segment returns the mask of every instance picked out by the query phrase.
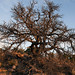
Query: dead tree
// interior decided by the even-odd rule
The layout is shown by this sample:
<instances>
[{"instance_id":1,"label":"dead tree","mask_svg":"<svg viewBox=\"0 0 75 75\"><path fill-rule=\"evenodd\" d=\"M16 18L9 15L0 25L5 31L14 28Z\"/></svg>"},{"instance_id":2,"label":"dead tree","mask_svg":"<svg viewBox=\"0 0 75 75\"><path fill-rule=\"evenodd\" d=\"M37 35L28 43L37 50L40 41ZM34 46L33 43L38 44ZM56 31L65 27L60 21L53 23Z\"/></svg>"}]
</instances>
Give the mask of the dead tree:
<instances>
[{"instance_id":1,"label":"dead tree","mask_svg":"<svg viewBox=\"0 0 75 75\"><path fill-rule=\"evenodd\" d=\"M61 16L57 13L54 12L57 11L59 7L59 6L54 4L53 2L45 1L46 2L46 6L42 6L41 10L40 11L37 9L35 7L36 2L32 2L29 7L24 7L22 4L18 3L18 5L13 8L12 7L13 16L12 16L14 20L9 24L4 23L3 25L0 25L0 30L2 35L1 39L6 41L6 42L10 43L9 49L14 48L14 46L13 48L14 44L17 49L21 44L22 46L23 42L28 41L32 43L30 47L32 53L36 55L37 54L49 53L47 52L50 51L55 51L60 54L63 53L67 53L67 52L69 53L70 51L74 51L75 53L75 32L72 32L72 29L67 29L67 28L62 21L61 21L57 18L61 18ZM66 50L59 45L62 43L67 43L69 44L71 49L70 50L69 52L69 48L66 49L68 50Z\"/></svg>"}]
</instances>

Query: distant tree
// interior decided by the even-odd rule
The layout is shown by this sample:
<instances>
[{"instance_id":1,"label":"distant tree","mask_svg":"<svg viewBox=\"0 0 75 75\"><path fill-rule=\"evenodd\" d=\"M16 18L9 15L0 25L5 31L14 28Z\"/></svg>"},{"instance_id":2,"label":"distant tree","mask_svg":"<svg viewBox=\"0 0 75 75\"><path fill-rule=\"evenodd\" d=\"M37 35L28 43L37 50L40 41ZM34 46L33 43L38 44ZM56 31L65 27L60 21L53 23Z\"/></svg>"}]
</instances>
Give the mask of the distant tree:
<instances>
[{"instance_id":1,"label":"distant tree","mask_svg":"<svg viewBox=\"0 0 75 75\"><path fill-rule=\"evenodd\" d=\"M54 11L57 11L59 7L59 6L54 4L54 3L49 1L45 1L46 5L44 6L42 6L41 10L36 9L35 4L37 3L33 1L30 5L31 6L25 7L20 3L18 3L18 5L13 8L12 7L13 16L12 16L14 20L9 24L4 23L3 25L0 25L0 31L2 32L2 36L1 39L6 41L6 42L10 44L9 49L14 48L13 46L15 46L17 48L25 42L28 41L32 43L30 47L31 52L36 55L43 54L43 53L45 54L49 52L47 51L55 51L60 54L62 53L66 53L68 52L69 54L69 48L67 47L66 51L65 48L61 47L60 44L63 43L67 43L69 44L71 49L70 48L71 53L73 50L75 53L75 33L71 31L73 30L71 29L67 29L67 28L62 21L61 21L58 19L62 17Z\"/></svg>"}]
</instances>

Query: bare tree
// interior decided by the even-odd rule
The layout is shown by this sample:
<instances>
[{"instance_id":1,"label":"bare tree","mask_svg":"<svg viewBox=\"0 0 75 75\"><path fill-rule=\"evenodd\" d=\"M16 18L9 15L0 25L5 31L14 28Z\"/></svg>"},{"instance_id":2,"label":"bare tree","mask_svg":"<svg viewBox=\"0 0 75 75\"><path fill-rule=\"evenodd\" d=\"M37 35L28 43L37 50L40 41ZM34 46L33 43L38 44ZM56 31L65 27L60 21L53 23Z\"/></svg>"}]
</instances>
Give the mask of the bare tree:
<instances>
[{"instance_id":1,"label":"bare tree","mask_svg":"<svg viewBox=\"0 0 75 75\"><path fill-rule=\"evenodd\" d=\"M23 42L28 41L32 43L30 47L31 52L36 55L36 54L38 55L44 53L48 53L48 51L55 51L60 54L64 52L69 52L69 50L70 49L65 50L65 48L63 48L59 45L62 43L69 43L71 49L70 50L71 51L75 51L75 32L72 33L72 29L67 29L67 28L62 21L61 21L57 18L61 18L62 17L58 14L54 12L57 11L59 7L59 6L54 4L53 2L45 1L46 2L46 6L42 6L41 10L40 11L37 9L35 7L36 2L33 1L30 5L31 6L25 7L21 4L19 2L17 6L14 6L13 10L12 8L13 15L14 16L12 16L14 20L13 19L12 23L8 24L4 23L3 25L0 25L0 30L2 33L2 38L1 36L2 41L4 39L9 43L10 43L9 49L13 48L14 44L17 49L22 43L23 45Z\"/></svg>"}]
</instances>

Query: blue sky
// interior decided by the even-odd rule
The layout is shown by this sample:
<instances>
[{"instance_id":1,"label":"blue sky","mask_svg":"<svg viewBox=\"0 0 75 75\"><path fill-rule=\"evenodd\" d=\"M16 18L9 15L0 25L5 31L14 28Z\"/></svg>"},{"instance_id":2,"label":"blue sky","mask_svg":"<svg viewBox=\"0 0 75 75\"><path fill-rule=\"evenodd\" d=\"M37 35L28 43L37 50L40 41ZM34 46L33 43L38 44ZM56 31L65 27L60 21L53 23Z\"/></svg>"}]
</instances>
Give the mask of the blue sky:
<instances>
[{"instance_id":1,"label":"blue sky","mask_svg":"<svg viewBox=\"0 0 75 75\"><path fill-rule=\"evenodd\" d=\"M62 20L68 27L69 28L75 28L75 0L51 0L49 1L54 1L54 3L60 5L60 10L57 12L62 15L63 15ZM12 9L13 5L16 5L18 1L19 3L19 1L26 6L28 6L30 1L32 0L0 0L0 24L4 22L3 21L9 22L11 18L11 7ZM45 4L44 1L45 0L36 0L34 1L38 1L38 5L40 8L40 6Z\"/></svg>"}]
</instances>

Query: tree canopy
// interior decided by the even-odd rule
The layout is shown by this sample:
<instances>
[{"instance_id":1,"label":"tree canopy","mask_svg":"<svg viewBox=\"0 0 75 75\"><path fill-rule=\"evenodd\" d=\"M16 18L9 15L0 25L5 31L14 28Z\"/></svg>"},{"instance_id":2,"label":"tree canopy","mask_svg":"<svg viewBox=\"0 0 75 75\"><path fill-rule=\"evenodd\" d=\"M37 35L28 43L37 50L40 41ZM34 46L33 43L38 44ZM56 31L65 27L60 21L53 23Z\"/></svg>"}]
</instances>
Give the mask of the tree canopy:
<instances>
[{"instance_id":1,"label":"tree canopy","mask_svg":"<svg viewBox=\"0 0 75 75\"><path fill-rule=\"evenodd\" d=\"M59 6L54 4L55 3L45 0L46 5L41 7L39 8L41 9L36 9L36 6L34 5L38 4L34 1L29 5L31 6L25 7L20 3L12 8L12 15L13 19L9 24L5 23L1 25L0 26L1 35L0 40L5 41L3 42L7 43L8 47L7 46L0 49L0 73L2 68L3 69L8 73L9 72L13 73L11 74L13 75L48 75L61 75L63 74L68 75L72 75L73 71L75 75L75 71L75 55L70 55L70 54L75 52L75 31L74 33L73 29L68 29L64 24L59 18L62 16L55 12L59 9ZM25 41L31 42L31 45L26 51L22 49L19 49L21 45L23 45ZM54 53L52 52L56 52L56 54Z\"/></svg>"},{"instance_id":2,"label":"tree canopy","mask_svg":"<svg viewBox=\"0 0 75 75\"><path fill-rule=\"evenodd\" d=\"M48 51L55 51L60 54L62 53L66 53L69 52L69 47L67 47L66 51L65 48L61 47L60 44L63 43L68 43L70 46L70 52L75 52L75 32L72 31L72 29L68 29L64 24L60 19L58 19L62 17L57 13L54 12L57 11L59 7L59 6L54 4L53 2L46 1L45 0L46 4L45 6L42 6L41 10L37 9L36 10L35 4L36 6L36 2L33 1L30 5L31 6L25 7L20 3L12 8L13 16L12 14L13 20L10 24L3 23L5 24L1 25L0 26L0 30L2 35L1 39L3 40L3 39L8 43L10 43L9 49L14 48L13 46L15 45L16 49L17 48L26 41L28 41L32 43L30 47L31 52L36 55L37 54L48 53Z\"/></svg>"}]
</instances>

